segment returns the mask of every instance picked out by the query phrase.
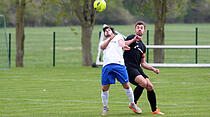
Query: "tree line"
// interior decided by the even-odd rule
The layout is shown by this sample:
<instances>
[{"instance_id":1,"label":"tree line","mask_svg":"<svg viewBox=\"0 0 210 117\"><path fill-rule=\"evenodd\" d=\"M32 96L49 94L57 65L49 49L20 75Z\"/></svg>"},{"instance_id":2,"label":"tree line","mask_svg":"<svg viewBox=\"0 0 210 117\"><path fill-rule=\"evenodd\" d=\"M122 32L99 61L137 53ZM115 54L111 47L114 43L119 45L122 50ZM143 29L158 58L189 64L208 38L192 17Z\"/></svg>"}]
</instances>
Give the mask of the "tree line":
<instances>
[{"instance_id":1,"label":"tree line","mask_svg":"<svg viewBox=\"0 0 210 117\"><path fill-rule=\"evenodd\" d=\"M103 24L103 23L120 25L122 24L126 25L127 24L131 24L140 18L148 23L154 23L154 14L153 10L154 4L149 0L139 0L143 2L138 3L138 0L107 0L107 8L105 11L96 13L95 24ZM79 19L76 17L72 17L70 19L68 15L74 15L71 14L72 10L70 6L66 5L66 9L67 13L61 11L55 3L51 4L47 4L44 9L40 1L41 0L34 0L32 4L28 4L25 9L24 20L25 26L31 26L29 27L38 26L60 26L75 25L79 25ZM176 7L178 6L171 4L170 10L168 8L167 14L166 23L210 23L210 0L181 0L181 4L177 10ZM16 26L15 21L16 22L15 18L16 14L15 0L0 0L0 13L6 16L8 26Z\"/></svg>"},{"instance_id":2,"label":"tree line","mask_svg":"<svg viewBox=\"0 0 210 117\"><path fill-rule=\"evenodd\" d=\"M210 0L157 0L107 0L107 8L104 12L100 13L96 12L93 6L94 0L12 0L8 2L7 0L3 0L0 2L1 10L0 8L1 13L7 17L7 24L10 26L16 26L16 67L23 67L24 49L24 42L25 38L24 27L27 26L50 26L75 25L79 24L82 30L81 33L82 55L82 65L87 66L91 65L92 63L91 41L92 33L95 24L133 24L136 19L142 19L147 22L154 22L155 26L154 43L156 45L164 45L164 26L167 20L171 18L175 22L179 21L177 18L189 16L191 21L199 22L197 21L205 22L209 22L209 12L202 11L208 9L208 4ZM156 49L154 52L155 63L164 63L164 51L161 49ZM189 10L191 8L200 13L199 16L195 16L194 11ZM187 12L193 12L192 15ZM204 12L202 16L201 11Z\"/></svg>"}]
</instances>

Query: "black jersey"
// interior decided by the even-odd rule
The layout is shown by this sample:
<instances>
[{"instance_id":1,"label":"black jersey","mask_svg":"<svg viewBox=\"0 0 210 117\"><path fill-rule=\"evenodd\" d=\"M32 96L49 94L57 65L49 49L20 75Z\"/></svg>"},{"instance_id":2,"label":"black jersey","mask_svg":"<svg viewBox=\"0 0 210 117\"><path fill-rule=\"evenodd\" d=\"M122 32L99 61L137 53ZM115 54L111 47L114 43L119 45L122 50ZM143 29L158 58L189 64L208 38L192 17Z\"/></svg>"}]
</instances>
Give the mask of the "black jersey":
<instances>
[{"instance_id":1,"label":"black jersey","mask_svg":"<svg viewBox=\"0 0 210 117\"><path fill-rule=\"evenodd\" d=\"M140 40L141 41L131 43L129 46L130 48L130 50L126 51L124 51L123 58L124 56L125 65L128 67L138 67L136 68L140 67L141 60L144 56L145 58L146 48L146 47L142 41ZM126 41L133 39L135 36L136 35L132 35L128 36L125 40Z\"/></svg>"}]
</instances>

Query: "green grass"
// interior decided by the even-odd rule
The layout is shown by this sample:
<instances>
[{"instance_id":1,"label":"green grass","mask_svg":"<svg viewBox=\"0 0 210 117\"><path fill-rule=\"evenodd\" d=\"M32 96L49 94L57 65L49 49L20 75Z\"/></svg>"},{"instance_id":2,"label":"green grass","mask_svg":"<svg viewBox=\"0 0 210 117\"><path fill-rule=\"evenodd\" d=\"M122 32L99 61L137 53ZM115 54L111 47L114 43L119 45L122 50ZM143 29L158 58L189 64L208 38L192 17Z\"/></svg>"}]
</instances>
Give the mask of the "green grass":
<instances>
[{"instance_id":1,"label":"green grass","mask_svg":"<svg viewBox=\"0 0 210 117\"><path fill-rule=\"evenodd\" d=\"M100 116L102 109L101 99L100 96L101 86L100 82L101 68L79 67L58 67L54 68L13 68L9 70L0 70L0 77L0 116L3 117L73 117ZM154 85L157 96L158 106L166 115L166 117L195 117L200 116L205 117L209 116L210 103L209 93L210 95L210 72L209 68L160 68L160 74L156 75L151 72L144 70L150 77ZM140 116L133 113L128 107L128 100L122 87L118 82L114 85L111 85L110 92L110 97L109 101L110 111L108 112L108 116L119 116L123 117L132 116ZM139 102L140 105L143 110L143 114L139 115L144 117L151 116L156 116L150 114L150 108L146 96L146 92L145 90Z\"/></svg>"},{"instance_id":2,"label":"green grass","mask_svg":"<svg viewBox=\"0 0 210 117\"><path fill-rule=\"evenodd\" d=\"M101 116L102 106L100 94L101 90L100 75L101 77L101 68L82 67L82 62L80 26L73 26L78 35L71 31L69 27L54 27L50 28L46 27L40 28L26 28L25 50L24 63L24 68L15 68L15 28L8 28L6 32L11 32L12 36L12 68L8 70L0 70L0 117L88 117L86 116L93 117ZM145 70L146 74L150 77L155 87L156 95L157 95L158 107L164 112L166 117L199 117L197 116L208 117L210 114L210 100L209 96L210 92L210 68L160 68L160 75L155 75L154 73ZM210 24L166 24L166 44L178 44L189 45L194 44L194 31L195 27L199 27L199 45L210 45L210 35L209 37ZM128 107L128 100L122 86L117 82L116 84L111 86L109 104L110 108L107 117L120 116L124 117L131 116L140 116L144 117L157 115L150 115L150 108L146 96L146 92L145 90L139 102L143 111L143 115L135 115ZM98 39L98 34L102 26L95 26L93 31L92 46L93 60L95 61L97 55ZM55 30L56 34L56 67L52 68L52 35ZM133 33L133 26L114 26L118 31L126 35ZM184 56L178 56L184 59L180 60L174 59L174 55L168 54L171 55L166 57L167 61L180 62L185 62L189 59ZM153 44L154 25L148 25L146 28L150 30L150 44ZM208 64L210 59L205 59L210 57L208 51L199 53L203 53L200 58ZM194 52L190 52L193 54L187 53L192 57ZM143 41L146 43L146 35Z\"/></svg>"}]
</instances>

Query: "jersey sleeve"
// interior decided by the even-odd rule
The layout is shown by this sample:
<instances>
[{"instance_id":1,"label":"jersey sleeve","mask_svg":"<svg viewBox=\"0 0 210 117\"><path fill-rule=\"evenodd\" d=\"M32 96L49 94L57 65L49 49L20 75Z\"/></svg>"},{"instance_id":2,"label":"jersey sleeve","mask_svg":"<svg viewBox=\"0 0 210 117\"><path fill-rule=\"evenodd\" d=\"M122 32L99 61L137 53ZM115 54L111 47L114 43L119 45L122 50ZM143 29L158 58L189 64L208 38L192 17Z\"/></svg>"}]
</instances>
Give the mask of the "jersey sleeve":
<instances>
[{"instance_id":1,"label":"jersey sleeve","mask_svg":"<svg viewBox=\"0 0 210 117\"><path fill-rule=\"evenodd\" d=\"M143 53L142 56L142 58L145 58L145 53Z\"/></svg>"},{"instance_id":2,"label":"jersey sleeve","mask_svg":"<svg viewBox=\"0 0 210 117\"><path fill-rule=\"evenodd\" d=\"M115 38L117 39L117 41L122 40L124 41L124 38L122 36L118 34L118 36L117 34Z\"/></svg>"},{"instance_id":3,"label":"jersey sleeve","mask_svg":"<svg viewBox=\"0 0 210 117\"><path fill-rule=\"evenodd\" d=\"M143 44L144 47L143 52L144 53L146 53L146 46Z\"/></svg>"},{"instance_id":4,"label":"jersey sleeve","mask_svg":"<svg viewBox=\"0 0 210 117\"><path fill-rule=\"evenodd\" d=\"M145 58L146 52L146 46L143 44L144 49L143 50L142 58Z\"/></svg>"}]
</instances>

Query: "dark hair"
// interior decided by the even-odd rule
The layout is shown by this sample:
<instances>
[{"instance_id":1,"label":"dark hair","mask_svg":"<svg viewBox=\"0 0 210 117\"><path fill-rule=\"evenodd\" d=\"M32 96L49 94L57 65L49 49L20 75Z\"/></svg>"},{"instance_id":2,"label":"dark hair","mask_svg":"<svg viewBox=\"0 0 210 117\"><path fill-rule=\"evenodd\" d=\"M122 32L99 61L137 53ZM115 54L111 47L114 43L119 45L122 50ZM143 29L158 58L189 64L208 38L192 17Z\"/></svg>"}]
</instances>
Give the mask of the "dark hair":
<instances>
[{"instance_id":1,"label":"dark hair","mask_svg":"<svg viewBox=\"0 0 210 117\"><path fill-rule=\"evenodd\" d=\"M109 26L107 26L103 28L103 31L104 33L106 29L109 28L111 29L113 33L115 33L114 28Z\"/></svg>"},{"instance_id":2,"label":"dark hair","mask_svg":"<svg viewBox=\"0 0 210 117\"><path fill-rule=\"evenodd\" d=\"M144 27L145 28L146 28L146 24L142 21L137 21L135 24L135 29L137 25L143 25Z\"/></svg>"}]
</instances>

